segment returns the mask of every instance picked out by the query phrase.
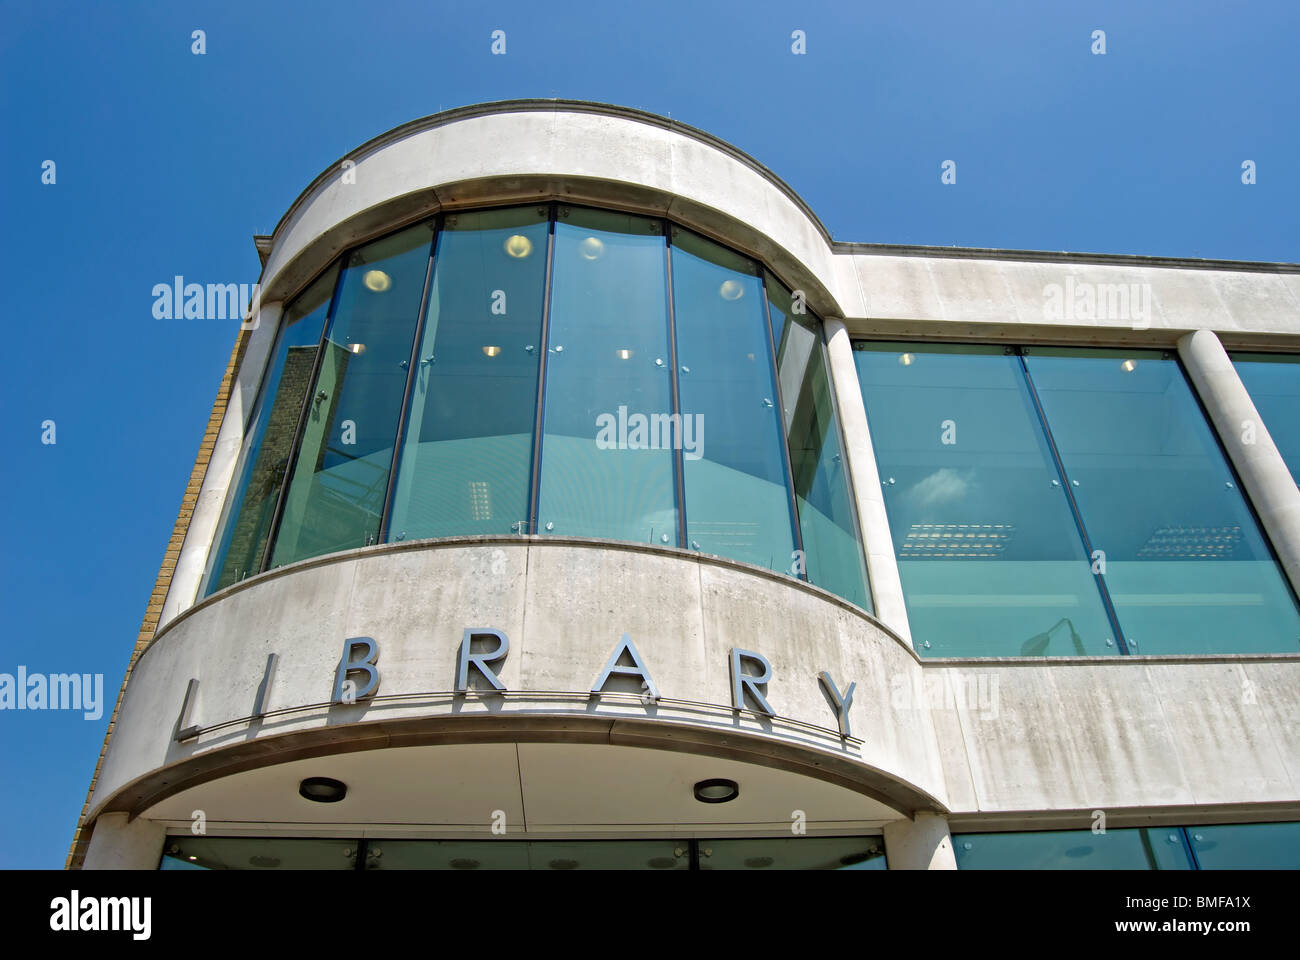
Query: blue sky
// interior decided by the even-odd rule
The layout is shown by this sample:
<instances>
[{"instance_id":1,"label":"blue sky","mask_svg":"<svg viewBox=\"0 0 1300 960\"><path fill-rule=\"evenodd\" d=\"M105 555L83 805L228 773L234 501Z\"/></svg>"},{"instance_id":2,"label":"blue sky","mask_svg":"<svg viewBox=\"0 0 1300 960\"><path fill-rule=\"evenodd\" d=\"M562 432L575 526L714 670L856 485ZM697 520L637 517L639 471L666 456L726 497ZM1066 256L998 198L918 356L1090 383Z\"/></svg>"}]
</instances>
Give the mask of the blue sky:
<instances>
[{"instance_id":1,"label":"blue sky","mask_svg":"<svg viewBox=\"0 0 1300 960\"><path fill-rule=\"evenodd\" d=\"M97 4L3 0L0 4L0 218L8 280L0 289L10 359L0 387L5 457L0 483L4 535L0 671L103 673L107 707L98 721L65 712L0 712L0 867L62 867L114 701L236 331L229 322L153 319L151 287L180 274L195 282L255 282L259 270L251 235L269 232L301 189L348 150L391 127L438 110L486 100L550 96L611 102L671 115L732 142L786 179L839 240L1300 261L1300 86L1293 45L1300 32L1300 4L1278 2L770 2L544 3L326 2L305 13L284 0ZM492 30L506 30L507 55L489 54ZM807 32L807 54L791 54L792 30ZM957 184L940 184L941 163L957 162ZM1255 161L1258 183L1241 184L1241 161ZM206 55L191 54L192 30L206 31ZM1090 53L1094 29L1106 31L1106 55ZM56 444L41 444L43 420L56 421ZM41 184L43 161L56 161L56 183Z\"/></svg>"}]
</instances>

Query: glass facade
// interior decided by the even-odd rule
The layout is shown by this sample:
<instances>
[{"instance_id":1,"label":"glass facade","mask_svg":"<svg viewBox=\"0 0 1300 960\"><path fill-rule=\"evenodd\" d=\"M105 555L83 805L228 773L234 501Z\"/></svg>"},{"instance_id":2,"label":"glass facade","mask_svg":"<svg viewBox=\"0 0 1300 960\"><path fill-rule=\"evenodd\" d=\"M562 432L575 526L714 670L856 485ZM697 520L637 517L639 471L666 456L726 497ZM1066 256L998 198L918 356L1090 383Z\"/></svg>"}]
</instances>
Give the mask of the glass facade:
<instances>
[{"instance_id":1,"label":"glass facade","mask_svg":"<svg viewBox=\"0 0 1300 960\"><path fill-rule=\"evenodd\" d=\"M337 277L337 267L333 267L307 289L284 314L261 392L261 398L246 432L248 438L220 527L222 534L214 548L206 592L211 593L262 569L273 521L299 425L300 416L313 376L314 366Z\"/></svg>"},{"instance_id":2,"label":"glass facade","mask_svg":"<svg viewBox=\"0 0 1300 960\"><path fill-rule=\"evenodd\" d=\"M1246 869L1300 869L1300 822L1222 825L1108 830L1100 835L1089 830L964 834L952 835L958 869L1117 869L1140 870Z\"/></svg>"},{"instance_id":3,"label":"glass facade","mask_svg":"<svg viewBox=\"0 0 1300 960\"><path fill-rule=\"evenodd\" d=\"M1233 353L1231 357L1236 370L1267 430L1293 477L1300 485L1300 355ZM1247 439L1245 432L1250 426L1243 424L1243 440Z\"/></svg>"},{"instance_id":4,"label":"glass facade","mask_svg":"<svg viewBox=\"0 0 1300 960\"><path fill-rule=\"evenodd\" d=\"M317 377L308 404L292 477L286 492L270 563L275 567L322 554L364 546L378 541L419 309L428 271L432 235L428 226L419 225L356 250L347 259L318 363Z\"/></svg>"},{"instance_id":5,"label":"glass facade","mask_svg":"<svg viewBox=\"0 0 1300 960\"><path fill-rule=\"evenodd\" d=\"M610 840L432 840L196 837L187 835L168 837L159 869L261 870L274 869L337 870L758 870L884 870L887 866L881 837L838 837Z\"/></svg>"},{"instance_id":6,"label":"glass facade","mask_svg":"<svg viewBox=\"0 0 1300 960\"><path fill-rule=\"evenodd\" d=\"M1174 356L1156 351L1115 351L1047 348L1015 349L906 343L857 343L855 357L879 467L914 640L925 655L968 656L1255 653L1300 651L1300 611L1235 476Z\"/></svg>"},{"instance_id":7,"label":"glass facade","mask_svg":"<svg viewBox=\"0 0 1300 960\"><path fill-rule=\"evenodd\" d=\"M239 476L205 587L205 596L261 570L374 543L468 535L551 534L682 547L755 564L817 584L869 610L871 598L818 322L758 263L661 219L555 204L455 213L410 227L347 253L336 283L325 276L290 305ZM292 382L279 375L288 355L298 364Z\"/></svg>"}]
</instances>

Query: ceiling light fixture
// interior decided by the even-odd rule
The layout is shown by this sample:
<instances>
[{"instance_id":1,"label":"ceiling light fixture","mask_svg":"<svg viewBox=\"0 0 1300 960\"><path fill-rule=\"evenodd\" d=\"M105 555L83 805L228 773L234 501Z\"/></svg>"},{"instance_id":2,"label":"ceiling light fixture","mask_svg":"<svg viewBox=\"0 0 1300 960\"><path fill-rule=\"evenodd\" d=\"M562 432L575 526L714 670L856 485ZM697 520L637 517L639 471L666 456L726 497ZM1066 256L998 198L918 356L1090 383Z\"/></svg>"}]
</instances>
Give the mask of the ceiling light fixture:
<instances>
[{"instance_id":1,"label":"ceiling light fixture","mask_svg":"<svg viewBox=\"0 0 1300 960\"><path fill-rule=\"evenodd\" d=\"M693 790L695 798L702 803L724 803L736 799L739 793L738 785L734 780L720 778L701 780L695 784Z\"/></svg>"},{"instance_id":2,"label":"ceiling light fixture","mask_svg":"<svg viewBox=\"0 0 1300 960\"><path fill-rule=\"evenodd\" d=\"M579 251L582 257L588 260L595 260L602 256L604 249L604 245L602 241L596 237L591 236L582 240L579 244Z\"/></svg>"},{"instance_id":3,"label":"ceiling light fixture","mask_svg":"<svg viewBox=\"0 0 1300 960\"><path fill-rule=\"evenodd\" d=\"M913 363L915 359L914 354L908 353L904 353L899 356L898 361L900 365L909 366Z\"/></svg>"},{"instance_id":4,"label":"ceiling light fixture","mask_svg":"<svg viewBox=\"0 0 1300 960\"><path fill-rule=\"evenodd\" d=\"M363 282L367 289L377 293L386 291L391 288L392 282L390 275L383 271L377 269L373 269L366 272L363 276Z\"/></svg>"},{"instance_id":5,"label":"ceiling light fixture","mask_svg":"<svg viewBox=\"0 0 1300 960\"><path fill-rule=\"evenodd\" d=\"M1135 360L1131 359L1125 359L1121 365L1121 369L1127 372L1133 372L1136 368L1137 364Z\"/></svg>"},{"instance_id":6,"label":"ceiling light fixture","mask_svg":"<svg viewBox=\"0 0 1300 960\"><path fill-rule=\"evenodd\" d=\"M358 355L364 353L366 347L364 343L353 343L348 345L348 350L352 353Z\"/></svg>"},{"instance_id":7,"label":"ceiling light fixture","mask_svg":"<svg viewBox=\"0 0 1300 960\"><path fill-rule=\"evenodd\" d=\"M629 349L623 348L616 351L617 356L621 359L625 360L629 359L633 355L633 351Z\"/></svg>"},{"instance_id":8,"label":"ceiling light fixture","mask_svg":"<svg viewBox=\"0 0 1300 960\"><path fill-rule=\"evenodd\" d=\"M331 778L321 777L311 777L301 781L299 789L300 796L313 802L328 803L339 802L345 798L347 791L347 786L340 781Z\"/></svg>"},{"instance_id":9,"label":"ceiling light fixture","mask_svg":"<svg viewBox=\"0 0 1300 960\"><path fill-rule=\"evenodd\" d=\"M532 251L533 245L530 239L524 235L516 234L507 238L504 243L504 250L511 257L517 259L522 259L528 257Z\"/></svg>"},{"instance_id":10,"label":"ceiling light fixture","mask_svg":"<svg viewBox=\"0 0 1300 960\"><path fill-rule=\"evenodd\" d=\"M501 352L501 347L494 345L486 345L481 348L483 353L490 358L498 356Z\"/></svg>"},{"instance_id":11,"label":"ceiling light fixture","mask_svg":"<svg viewBox=\"0 0 1300 960\"><path fill-rule=\"evenodd\" d=\"M732 280L726 280L721 285L719 289L719 293L722 298L729 301L734 301L740 299L744 293L744 287L738 281Z\"/></svg>"}]
</instances>

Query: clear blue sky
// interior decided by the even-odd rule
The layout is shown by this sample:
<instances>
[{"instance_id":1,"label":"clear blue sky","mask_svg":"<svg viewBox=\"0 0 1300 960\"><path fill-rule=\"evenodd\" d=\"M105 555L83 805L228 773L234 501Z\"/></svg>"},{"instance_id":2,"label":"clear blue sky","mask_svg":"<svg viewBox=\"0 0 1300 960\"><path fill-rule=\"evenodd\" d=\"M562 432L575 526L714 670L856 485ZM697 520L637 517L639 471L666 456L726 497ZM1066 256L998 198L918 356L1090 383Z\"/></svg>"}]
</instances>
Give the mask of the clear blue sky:
<instances>
[{"instance_id":1,"label":"clear blue sky","mask_svg":"<svg viewBox=\"0 0 1300 960\"><path fill-rule=\"evenodd\" d=\"M68 3L3 0L0 4L0 219L7 280L0 288L8 362L0 386L4 458L0 492L4 537L0 671L104 673L107 706L97 722L62 713L0 711L0 866L61 867L115 698L236 330L228 322L152 319L152 286L179 274L195 282L255 282L259 268L250 236L269 232L302 188L352 147L407 120L476 101L550 96L606 101L667 114L724 138L766 164L803 196L838 240L1300 261L1300 70L1294 48L1300 33L1300 3L1276 2L811 2L516 3L334 2L299 6L282 1ZM490 32L507 31L507 55L490 55ZM807 31L807 55L791 55L792 30ZM957 162L957 185L940 184L940 163ZM1092 30L1106 31L1107 55L1090 54ZM1256 161L1258 184L1241 185L1241 162ZM193 29L206 30L206 55L190 54ZM41 421L56 421L57 444L41 444ZM40 183L44 160L57 163L57 183Z\"/></svg>"}]
</instances>

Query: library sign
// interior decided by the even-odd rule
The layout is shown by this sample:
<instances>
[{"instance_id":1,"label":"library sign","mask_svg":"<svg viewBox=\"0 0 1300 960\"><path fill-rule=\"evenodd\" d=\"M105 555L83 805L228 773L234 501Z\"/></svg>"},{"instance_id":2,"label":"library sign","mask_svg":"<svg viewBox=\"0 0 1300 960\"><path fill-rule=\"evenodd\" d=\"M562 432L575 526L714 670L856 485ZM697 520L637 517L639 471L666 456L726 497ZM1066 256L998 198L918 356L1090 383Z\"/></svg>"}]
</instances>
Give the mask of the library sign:
<instances>
[{"instance_id":1,"label":"library sign","mask_svg":"<svg viewBox=\"0 0 1300 960\"><path fill-rule=\"evenodd\" d=\"M458 652L455 694L507 692L494 665L499 665L509 654L510 644L505 632L495 628L465 628ZM379 642L368 636L346 638L338 665L334 671L331 704L357 704L376 698L382 683ZM771 717L776 716L762 689L773 679L773 670L767 658L754 651L731 648L729 652L729 671L732 709L738 712L748 710ZM613 676L639 680L642 699L649 704L661 699L661 694L629 634L624 633L592 684L588 695L599 699ZM816 674L832 709L841 740L851 738L849 712L857 684L851 681L842 694L827 670ZM198 679L190 679L174 736L179 743L192 740L203 731L188 720L197 695ZM279 655L270 653L258 695L254 718L267 716L269 695ZM471 673L477 675L479 687L471 687Z\"/></svg>"}]
</instances>

